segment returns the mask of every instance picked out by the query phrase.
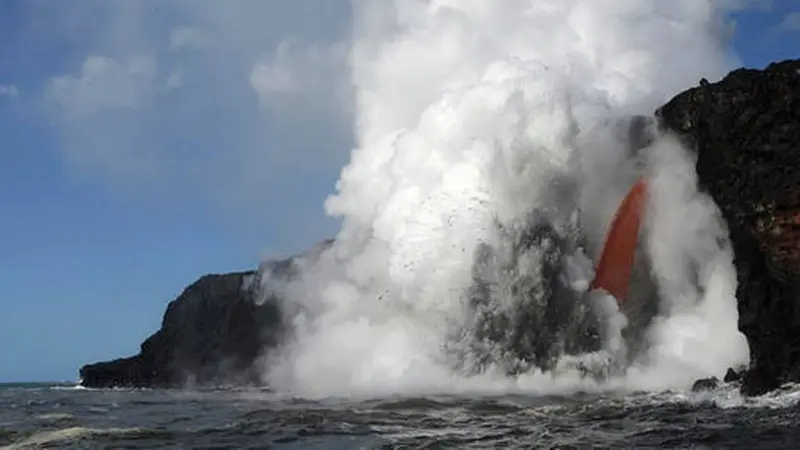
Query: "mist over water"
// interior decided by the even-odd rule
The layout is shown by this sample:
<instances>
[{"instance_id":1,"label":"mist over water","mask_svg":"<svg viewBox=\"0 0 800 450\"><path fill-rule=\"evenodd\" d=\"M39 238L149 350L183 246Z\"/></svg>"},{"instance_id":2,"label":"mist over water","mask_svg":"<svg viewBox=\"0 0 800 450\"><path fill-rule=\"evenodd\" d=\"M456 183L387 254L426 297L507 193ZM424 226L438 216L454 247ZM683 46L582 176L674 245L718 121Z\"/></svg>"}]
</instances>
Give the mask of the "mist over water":
<instances>
[{"instance_id":1,"label":"mist over water","mask_svg":"<svg viewBox=\"0 0 800 450\"><path fill-rule=\"evenodd\" d=\"M667 135L637 154L614 125L632 114L650 115L655 108L702 77L716 80L736 64L726 55L723 3L699 0L508 0L408 1L356 0L350 72L356 93L356 147L325 207L328 215L342 217L342 227L332 247L304 266L302 275L285 286L285 308L294 329L290 340L268 360L266 378L272 387L308 396L442 392L567 392L578 389L687 387L697 377L723 374L728 367L748 362L747 343L737 329L736 284L726 227L710 197L698 192L691 155ZM585 293L610 220L629 186L642 174L652 180L641 247L658 285L659 315L647 331L649 350L627 363L627 371L601 383L568 367L551 374L533 368L514 376L491 364L478 374L454 370L453 355L469 354L472 342L452 338L471 326L470 293L478 249L483 243L501 249L503 242L497 226L512 228L535 212L547 218L561 234L580 232L565 260L571 289L603 311L603 353L614 355L625 345L619 333L628 325L611 298ZM517 270L535 286L543 268L533 257L518 261ZM497 294L491 297L492 308L513 312L513 298Z\"/></svg>"}]
</instances>

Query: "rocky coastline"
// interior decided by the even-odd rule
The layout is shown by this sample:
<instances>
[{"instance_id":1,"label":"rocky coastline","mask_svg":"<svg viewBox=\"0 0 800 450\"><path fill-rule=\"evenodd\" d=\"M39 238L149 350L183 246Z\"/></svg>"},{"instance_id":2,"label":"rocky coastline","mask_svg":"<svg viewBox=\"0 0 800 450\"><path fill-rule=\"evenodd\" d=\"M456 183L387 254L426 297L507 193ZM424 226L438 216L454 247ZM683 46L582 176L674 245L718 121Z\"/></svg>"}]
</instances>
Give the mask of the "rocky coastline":
<instances>
[{"instance_id":1,"label":"rocky coastline","mask_svg":"<svg viewBox=\"0 0 800 450\"><path fill-rule=\"evenodd\" d=\"M715 84L702 79L698 85L679 94L654 112L662 130L678 134L697 155L697 170L701 188L712 196L727 222L733 246L738 279L739 327L749 340L752 365L742 373L728 372L724 380L740 382L742 394L759 395L779 387L782 383L800 381L800 319L800 147L800 59L774 63L764 69L736 69ZM276 346L284 330L278 298L260 293L258 278L263 273L281 277L291 276L292 257L256 271L203 276L168 305L160 329L142 343L139 355L86 365L80 369L81 384L88 387L170 387L191 384L260 384L257 367L263 350ZM709 381L699 387L715 385Z\"/></svg>"}]
</instances>

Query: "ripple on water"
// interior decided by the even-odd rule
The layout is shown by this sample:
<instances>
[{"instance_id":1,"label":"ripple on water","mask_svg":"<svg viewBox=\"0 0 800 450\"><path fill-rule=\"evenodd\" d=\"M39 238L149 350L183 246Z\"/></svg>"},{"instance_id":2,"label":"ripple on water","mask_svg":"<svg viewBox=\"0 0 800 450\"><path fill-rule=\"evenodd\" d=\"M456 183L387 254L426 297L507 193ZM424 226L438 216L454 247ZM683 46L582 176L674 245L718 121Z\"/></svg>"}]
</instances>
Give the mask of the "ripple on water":
<instances>
[{"instance_id":1,"label":"ripple on water","mask_svg":"<svg viewBox=\"0 0 800 450\"><path fill-rule=\"evenodd\" d=\"M674 392L630 395L591 395L547 397L516 395L471 398L450 396L376 399L353 401L341 400L309 401L283 396L263 397L264 393L254 393L256 400L246 400L246 391L121 391L65 392L73 398L64 400L65 391L37 392L35 407L5 408L10 403L25 405L29 397L23 390L0 400L0 445L9 448L117 447L150 449L170 447L258 448L274 444L286 448L348 449L353 448L562 448L566 447L703 448L792 448L800 433L800 409L797 404L798 390L789 389L734 405L729 386L704 394ZM98 407L114 413L97 413Z\"/></svg>"}]
</instances>

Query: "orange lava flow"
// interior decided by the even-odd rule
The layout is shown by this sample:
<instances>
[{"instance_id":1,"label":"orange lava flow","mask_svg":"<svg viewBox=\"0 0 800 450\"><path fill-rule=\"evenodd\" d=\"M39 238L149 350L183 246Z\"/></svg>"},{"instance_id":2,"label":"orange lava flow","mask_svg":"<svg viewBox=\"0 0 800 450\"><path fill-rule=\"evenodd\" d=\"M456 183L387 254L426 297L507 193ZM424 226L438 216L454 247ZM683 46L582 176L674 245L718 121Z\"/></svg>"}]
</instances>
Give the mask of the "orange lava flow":
<instances>
[{"instance_id":1,"label":"orange lava flow","mask_svg":"<svg viewBox=\"0 0 800 450\"><path fill-rule=\"evenodd\" d=\"M623 200L617 211L606 238L605 245L591 285L591 289L603 289L615 297L620 305L628 294L638 238L640 223L642 218L647 192L647 183L640 179L631 189Z\"/></svg>"}]
</instances>

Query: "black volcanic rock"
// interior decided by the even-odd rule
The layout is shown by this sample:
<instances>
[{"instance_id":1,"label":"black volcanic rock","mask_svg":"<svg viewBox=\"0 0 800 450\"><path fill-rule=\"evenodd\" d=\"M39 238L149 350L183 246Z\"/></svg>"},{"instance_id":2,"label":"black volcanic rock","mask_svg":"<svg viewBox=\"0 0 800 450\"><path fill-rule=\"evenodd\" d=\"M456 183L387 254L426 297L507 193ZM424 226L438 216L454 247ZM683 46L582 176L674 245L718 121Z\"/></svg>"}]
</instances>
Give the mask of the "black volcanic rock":
<instances>
[{"instance_id":1,"label":"black volcanic rock","mask_svg":"<svg viewBox=\"0 0 800 450\"><path fill-rule=\"evenodd\" d=\"M701 379L695 381L691 389L693 392L708 391L716 389L719 385L719 379L715 377L711 377L707 378Z\"/></svg>"},{"instance_id":2,"label":"black volcanic rock","mask_svg":"<svg viewBox=\"0 0 800 450\"><path fill-rule=\"evenodd\" d=\"M741 69L733 71L717 83L705 83L678 95L656 112L664 128L678 133L697 153L697 169L700 183L715 200L727 222L734 250L738 281L739 328L747 335L751 351L751 369L743 376L742 393L757 395L779 387L782 382L800 381L800 238L800 59L772 64L763 70Z\"/></svg>"},{"instance_id":3,"label":"black volcanic rock","mask_svg":"<svg viewBox=\"0 0 800 450\"><path fill-rule=\"evenodd\" d=\"M242 272L222 275L205 275L185 289L182 294L168 305L161 328L141 344L141 352L135 356L87 365L80 369L81 385L89 387L129 386L134 387L168 387L184 385L188 383L207 384L236 383L258 383L258 374L253 366L263 349L275 345L279 337L280 327L280 312L275 302L266 302L260 305L256 301L257 288L253 283L257 272Z\"/></svg>"},{"instance_id":4,"label":"black volcanic rock","mask_svg":"<svg viewBox=\"0 0 800 450\"><path fill-rule=\"evenodd\" d=\"M743 374L736 371L732 368L729 368L726 373L723 380L726 383L736 382L740 380L741 380Z\"/></svg>"},{"instance_id":5,"label":"black volcanic rock","mask_svg":"<svg viewBox=\"0 0 800 450\"><path fill-rule=\"evenodd\" d=\"M260 358L277 346L287 333L281 305L285 283L290 282L304 263L319 257L322 251L330 247L333 241L329 239L320 242L308 251L285 259L265 261L257 270L204 276L189 286L174 300L168 304L160 329L142 343L139 355L86 365L80 368L81 385L88 387L175 387L191 385L261 385Z\"/></svg>"}]
</instances>

